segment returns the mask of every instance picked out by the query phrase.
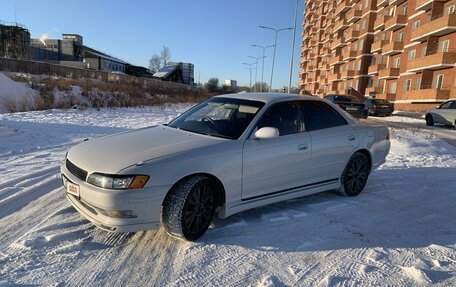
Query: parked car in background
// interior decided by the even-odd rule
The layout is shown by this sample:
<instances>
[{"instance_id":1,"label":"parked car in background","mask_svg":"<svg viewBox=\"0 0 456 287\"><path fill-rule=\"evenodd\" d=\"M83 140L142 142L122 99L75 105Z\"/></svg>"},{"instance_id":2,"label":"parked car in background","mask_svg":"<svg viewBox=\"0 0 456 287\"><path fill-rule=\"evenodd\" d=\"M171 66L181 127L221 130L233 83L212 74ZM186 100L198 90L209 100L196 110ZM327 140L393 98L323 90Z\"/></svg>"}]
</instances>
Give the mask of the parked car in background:
<instances>
[{"instance_id":1,"label":"parked car in background","mask_svg":"<svg viewBox=\"0 0 456 287\"><path fill-rule=\"evenodd\" d=\"M456 128L456 100L449 100L439 105L434 109L432 109L426 112L425 119L427 125L432 126L437 123L448 125L452 125Z\"/></svg>"},{"instance_id":2,"label":"parked car in background","mask_svg":"<svg viewBox=\"0 0 456 287\"><path fill-rule=\"evenodd\" d=\"M376 116L380 115L387 116L391 116L391 115L393 111L393 105L388 101L384 99L367 99L364 104L365 104L365 107L368 111L368 115Z\"/></svg>"},{"instance_id":3,"label":"parked car in background","mask_svg":"<svg viewBox=\"0 0 456 287\"><path fill-rule=\"evenodd\" d=\"M335 104L336 104L344 110L353 116L357 118L367 118L368 114L368 112L363 102L354 96L346 95L329 94L324 97L324 99L325 99Z\"/></svg>"},{"instance_id":4,"label":"parked car in background","mask_svg":"<svg viewBox=\"0 0 456 287\"><path fill-rule=\"evenodd\" d=\"M88 140L70 148L61 167L62 178L68 200L80 214L102 229L117 232L130 232L155 228L161 224L169 235L188 240L195 240L205 233L215 215L224 218L245 210L328 190L336 190L344 196L356 196L363 190L371 172L384 162L390 148L388 129L385 125L359 123L330 103L315 97L265 93L256 94L241 93L214 97L188 110L169 123Z\"/></svg>"}]
</instances>

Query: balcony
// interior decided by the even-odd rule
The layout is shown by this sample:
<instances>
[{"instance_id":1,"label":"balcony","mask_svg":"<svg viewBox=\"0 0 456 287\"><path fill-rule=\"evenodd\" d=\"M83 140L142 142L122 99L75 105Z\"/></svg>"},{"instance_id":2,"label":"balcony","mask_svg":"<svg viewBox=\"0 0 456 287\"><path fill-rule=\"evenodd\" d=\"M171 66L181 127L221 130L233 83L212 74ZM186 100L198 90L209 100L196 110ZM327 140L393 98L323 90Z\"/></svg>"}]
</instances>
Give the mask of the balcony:
<instances>
[{"instance_id":1,"label":"balcony","mask_svg":"<svg viewBox=\"0 0 456 287\"><path fill-rule=\"evenodd\" d=\"M329 61L329 66L333 66L338 64L342 64L344 62L343 59L342 55L337 56L337 54L335 57L331 57Z\"/></svg>"},{"instance_id":2,"label":"balcony","mask_svg":"<svg viewBox=\"0 0 456 287\"><path fill-rule=\"evenodd\" d=\"M390 6L397 6L401 4L407 0L390 0L389 3Z\"/></svg>"},{"instance_id":3,"label":"balcony","mask_svg":"<svg viewBox=\"0 0 456 287\"><path fill-rule=\"evenodd\" d=\"M356 58L357 52L358 51L352 50L347 50L342 52L342 58L344 61L351 60L355 58Z\"/></svg>"},{"instance_id":4,"label":"balcony","mask_svg":"<svg viewBox=\"0 0 456 287\"><path fill-rule=\"evenodd\" d=\"M346 15L348 25L349 24L356 22L359 18L360 19L362 15L362 11L355 8L353 8L349 10Z\"/></svg>"},{"instance_id":5,"label":"balcony","mask_svg":"<svg viewBox=\"0 0 456 287\"><path fill-rule=\"evenodd\" d=\"M379 75L379 79L397 79L399 76L399 68L385 68L387 69L380 70Z\"/></svg>"},{"instance_id":6,"label":"balcony","mask_svg":"<svg viewBox=\"0 0 456 287\"><path fill-rule=\"evenodd\" d=\"M333 32L336 33L338 31L342 29L342 30L347 28L348 26L346 19L344 18L343 20L339 20L335 25L333 29Z\"/></svg>"},{"instance_id":7,"label":"balcony","mask_svg":"<svg viewBox=\"0 0 456 287\"><path fill-rule=\"evenodd\" d=\"M374 25L374 29L377 30L383 30L385 26L385 22L386 22L393 16L385 15L380 17L376 19L375 18Z\"/></svg>"},{"instance_id":8,"label":"balcony","mask_svg":"<svg viewBox=\"0 0 456 287\"><path fill-rule=\"evenodd\" d=\"M428 36L443 36L452 33L456 31L456 14L449 14L451 15L446 15L436 18L430 22L424 24L418 27L412 31L411 36L411 41L421 41L421 42L426 40Z\"/></svg>"},{"instance_id":9,"label":"balcony","mask_svg":"<svg viewBox=\"0 0 456 287\"><path fill-rule=\"evenodd\" d=\"M390 30L395 31L405 26L407 22L407 16L405 15L396 15L389 19L385 22L385 30Z\"/></svg>"},{"instance_id":10,"label":"balcony","mask_svg":"<svg viewBox=\"0 0 456 287\"><path fill-rule=\"evenodd\" d=\"M341 81L341 75L338 73L333 73L335 74L330 74L328 77L328 82L332 82Z\"/></svg>"},{"instance_id":11,"label":"balcony","mask_svg":"<svg viewBox=\"0 0 456 287\"><path fill-rule=\"evenodd\" d=\"M388 5L389 4L389 0L378 0L377 3L377 8L384 7Z\"/></svg>"},{"instance_id":12,"label":"balcony","mask_svg":"<svg viewBox=\"0 0 456 287\"><path fill-rule=\"evenodd\" d=\"M430 89L425 89L413 90L407 91L402 94L402 99L405 100L409 100L418 102L422 102L426 100L448 100L450 95L450 90L448 89L444 89L428 88Z\"/></svg>"},{"instance_id":13,"label":"balcony","mask_svg":"<svg viewBox=\"0 0 456 287\"><path fill-rule=\"evenodd\" d=\"M395 101L396 99L396 94L394 93L379 93L378 95L377 93L376 99L384 99L390 101Z\"/></svg>"},{"instance_id":14,"label":"balcony","mask_svg":"<svg viewBox=\"0 0 456 287\"><path fill-rule=\"evenodd\" d=\"M343 0L337 4L335 12L335 15L339 15L340 13L348 11L350 8L349 0Z\"/></svg>"},{"instance_id":15,"label":"balcony","mask_svg":"<svg viewBox=\"0 0 456 287\"><path fill-rule=\"evenodd\" d=\"M359 37L359 30L355 30L352 26L352 28L347 29L344 34L344 36L347 42L351 42L355 40Z\"/></svg>"},{"instance_id":16,"label":"balcony","mask_svg":"<svg viewBox=\"0 0 456 287\"><path fill-rule=\"evenodd\" d=\"M379 87L367 87L365 90L365 94L367 95L374 94L378 94L383 93L383 88Z\"/></svg>"},{"instance_id":17,"label":"balcony","mask_svg":"<svg viewBox=\"0 0 456 287\"><path fill-rule=\"evenodd\" d=\"M433 1L434 2L445 2L445 0L436 0L438 1L430 0L416 0L416 6L415 10L418 11L426 11L430 9L431 9Z\"/></svg>"},{"instance_id":18,"label":"balcony","mask_svg":"<svg viewBox=\"0 0 456 287\"><path fill-rule=\"evenodd\" d=\"M386 64L374 64L376 65L372 65L368 67L368 74L371 75L377 75L379 72L380 71L386 68Z\"/></svg>"},{"instance_id":19,"label":"balcony","mask_svg":"<svg viewBox=\"0 0 456 287\"><path fill-rule=\"evenodd\" d=\"M340 37L342 38L335 39L331 44L331 49L333 50L339 47L343 47L347 45L345 40L344 37Z\"/></svg>"},{"instance_id":20,"label":"balcony","mask_svg":"<svg viewBox=\"0 0 456 287\"><path fill-rule=\"evenodd\" d=\"M378 41L377 41L373 43L372 44L371 48L371 52L381 52L382 48L390 42L387 40L380 40Z\"/></svg>"},{"instance_id":21,"label":"balcony","mask_svg":"<svg viewBox=\"0 0 456 287\"><path fill-rule=\"evenodd\" d=\"M456 62L456 51L449 52L441 52L431 55L414 59L410 59L407 64L407 72L418 72L424 70L437 70L452 67L454 67Z\"/></svg>"},{"instance_id":22,"label":"balcony","mask_svg":"<svg viewBox=\"0 0 456 287\"><path fill-rule=\"evenodd\" d=\"M402 52L403 51L404 43L402 42L395 42L397 41L386 44L383 48L383 55L394 55Z\"/></svg>"},{"instance_id":23,"label":"balcony","mask_svg":"<svg viewBox=\"0 0 456 287\"><path fill-rule=\"evenodd\" d=\"M345 70L340 73L341 79L352 79L354 77L355 71L353 70Z\"/></svg>"}]
</instances>

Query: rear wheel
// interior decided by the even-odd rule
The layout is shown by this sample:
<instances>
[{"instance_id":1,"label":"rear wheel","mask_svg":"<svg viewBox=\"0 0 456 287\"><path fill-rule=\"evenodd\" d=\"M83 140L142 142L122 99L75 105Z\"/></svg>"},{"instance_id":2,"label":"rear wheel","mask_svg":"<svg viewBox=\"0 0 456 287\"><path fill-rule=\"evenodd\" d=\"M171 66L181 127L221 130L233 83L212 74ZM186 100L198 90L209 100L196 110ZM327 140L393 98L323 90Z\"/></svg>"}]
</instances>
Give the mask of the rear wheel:
<instances>
[{"instance_id":1,"label":"rear wheel","mask_svg":"<svg viewBox=\"0 0 456 287\"><path fill-rule=\"evenodd\" d=\"M367 157L363 154L358 152L353 155L348 162L342 174L341 179L341 186L338 191L341 195L348 196L355 196L359 194L363 189L366 185L369 173L369 162Z\"/></svg>"},{"instance_id":2,"label":"rear wheel","mask_svg":"<svg viewBox=\"0 0 456 287\"><path fill-rule=\"evenodd\" d=\"M428 114L427 114L425 118L426 123L428 126L432 126L434 125L434 121L432 115Z\"/></svg>"},{"instance_id":3,"label":"rear wheel","mask_svg":"<svg viewBox=\"0 0 456 287\"><path fill-rule=\"evenodd\" d=\"M177 184L166 197L163 205L162 216L163 225L167 233L173 236L191 241L195 240L202 236L207 230L213 218L215 209L215 187L211 180L202 176L195 176Z\"/></svg>"}]
</instances>

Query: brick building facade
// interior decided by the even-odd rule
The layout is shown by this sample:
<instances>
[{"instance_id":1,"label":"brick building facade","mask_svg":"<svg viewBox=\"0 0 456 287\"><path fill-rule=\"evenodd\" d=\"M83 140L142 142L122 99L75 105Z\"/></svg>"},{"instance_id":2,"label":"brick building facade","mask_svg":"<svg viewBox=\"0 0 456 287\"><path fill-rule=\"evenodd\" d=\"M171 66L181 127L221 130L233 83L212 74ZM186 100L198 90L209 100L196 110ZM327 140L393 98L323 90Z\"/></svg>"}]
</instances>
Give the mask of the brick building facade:
<instances>
[{"instance_id":1,"label":"brick building facade","mask_svg":"<svg viewBox=\"0 0 456 287\"><path fill-rule=\"evenodd\" d=\"M423 111L449 99L456 99L456 0L332 0L306 0L305 19L303 23L300 81L299 85L302 94L307 93L320 96L331 93L344 94L387 99L395 103L395 109Z\"/></svg>"}]
</instances>

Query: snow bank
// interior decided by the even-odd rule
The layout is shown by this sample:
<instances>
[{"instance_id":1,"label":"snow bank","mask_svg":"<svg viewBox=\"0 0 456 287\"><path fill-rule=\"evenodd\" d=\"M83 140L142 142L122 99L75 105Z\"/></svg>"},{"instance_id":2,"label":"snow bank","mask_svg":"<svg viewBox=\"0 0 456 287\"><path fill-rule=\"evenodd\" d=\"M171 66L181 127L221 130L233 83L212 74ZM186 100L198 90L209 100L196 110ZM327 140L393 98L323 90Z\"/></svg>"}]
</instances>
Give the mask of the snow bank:
<instances>
[{"instance_id":1,"label":"snow bank","mask_svg":"<svg viewBox=\"0 0 456 287\"><path fill-rule=\"evenodd\" d=\"M18 111L26 111L34 109L35 103L34 98L37 92L34 90L22 84L15 82L6 76L2 73L0 73L0 113L4 113Z\"/></svg>"}]
</instances>

